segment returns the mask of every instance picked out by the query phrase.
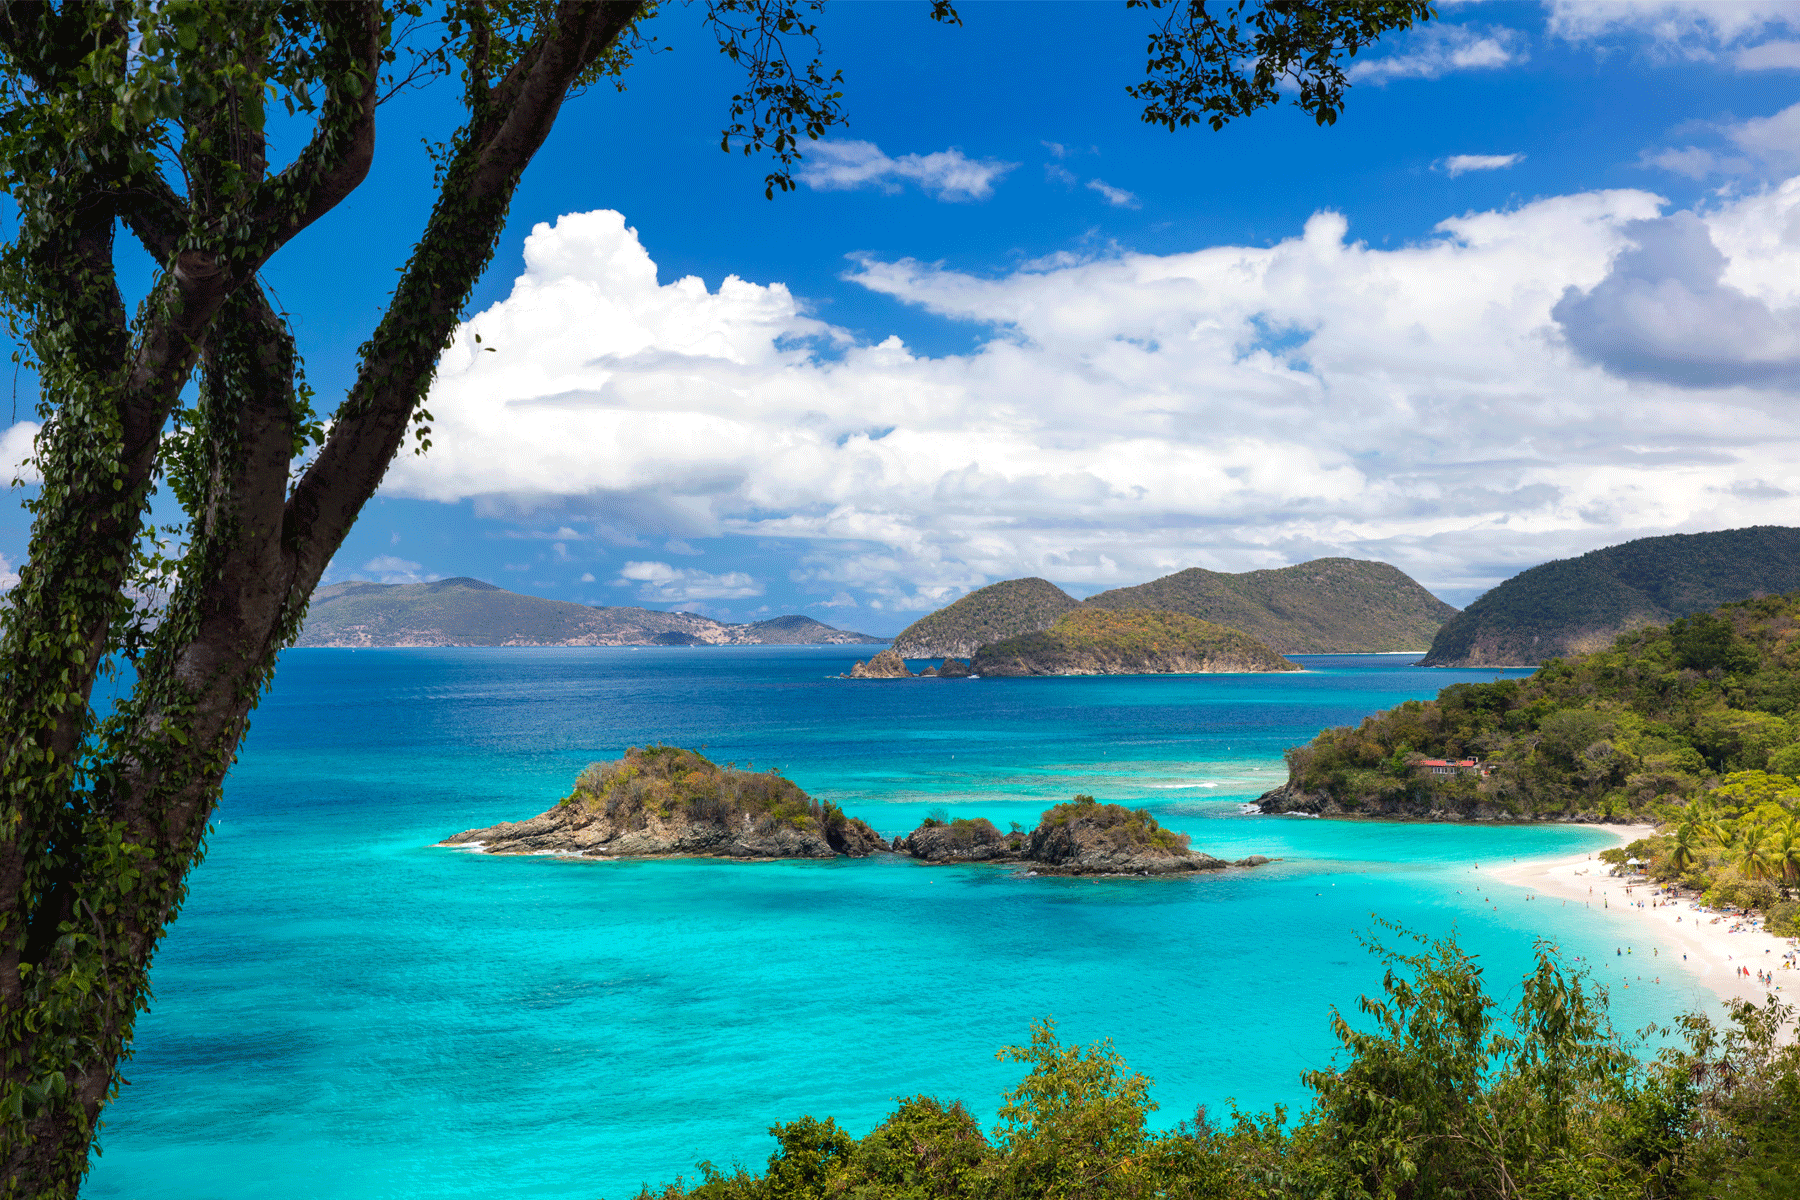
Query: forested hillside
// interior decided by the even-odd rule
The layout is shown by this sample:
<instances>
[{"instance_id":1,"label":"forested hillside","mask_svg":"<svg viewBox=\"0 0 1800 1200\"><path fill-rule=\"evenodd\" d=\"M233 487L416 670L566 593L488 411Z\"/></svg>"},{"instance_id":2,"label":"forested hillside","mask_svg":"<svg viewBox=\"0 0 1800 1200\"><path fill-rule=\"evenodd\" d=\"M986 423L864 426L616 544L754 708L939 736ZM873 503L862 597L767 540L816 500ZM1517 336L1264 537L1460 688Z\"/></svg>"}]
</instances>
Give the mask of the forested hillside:
<instances>
[{"instance_id":1,"label":"forested hillside","mask_svg":"<svg viewBox=\"0 0 1800 1200\"><path fill-rule=\"evenodd\" d=\"M1236 629L1282 653L1373 653L1424 649L1457 610L1438 599L1399 569L1387 563L1327 557L1284 568L1232 574L1192 568L1138 586L1111 590L1089 598L1085 605L1114 609L1153 609L1181 613Z\"/></svg>"},{"instance_id":2,"label":"forested hillside","mask_svg":"<svg viewBox=\"0 0 1800 1200\"><path fill-rule=\"evenodd\" d=\"M1265 809L1424 815L1530 816L1671 814L1734 772L1761 771L1788 778L1800 773L1800 593L1743 602L1622 635L1606 650L1546 664L1528 679L1452 685L1430 701L1410 701L1351 726L1328 729L1288 753L1289 783L1263 799ZM1419 771L1421 758L1479 759L1492 773L1466 770L1438 777Z\"/></svg>"},{"instance_id":3,"label":"forested hillside","mask_svg":"<svg viewBox=\"0 0 1800 1200\"><path fill-rule=\"evenodd\" d=\"M984 587L915 622L896 637L893 648L904 658L970 656L983 645L1048 629L1058 618L1077 608L1176 613L1232 628L1279 653L1364 653L1423 650L1455 611L1393 565L1332 557L1278 569L1232 574L1193 568L1140 585L1109 590L1080 603L1043 578L1012 580Z\"/></svg>"},{"instance_id":4,"label":"forested hillside","mask_svg":"<svg viewBox=\"0 0 1800 1200\"><path fill-rule=\"evenodd\" d=\"M1800 527L1761 526L1720 532L1645 538L1532 568L1490 590L1442 627L1423 662L1430 666L1534 665L1558 657L1605 648L1620 633L1759 595L1784 593L1800 587Z\"/></svg>"},{"instance_id":5,"label":"forested hillside","mask_svg":"<svg viewBox=\"0 0 1800 1200\"><path fill-rule=\"evenodd\" d=\"M985 677L1007 676L1295 671L1301 667L1237 630L1181 614L1148 610L1120 612L1082 608L1063 615L1047 630L1013 637L979 648L971 664L975 673Z\"/></svg>"},{"instance_id":6,"label":"forested hillside","mask_svg":"<svg viewBox=\"0 0 1800 1200\"><path fill-rule=\"evenodd\" d=\"M1049 628L1060 616L1078 606L1078 602L1053 584L1038 577L994 583L975 591L909 625L894 639L893 648L903 658L969 657L983 645Z\"/></svg>"}]
</instances>

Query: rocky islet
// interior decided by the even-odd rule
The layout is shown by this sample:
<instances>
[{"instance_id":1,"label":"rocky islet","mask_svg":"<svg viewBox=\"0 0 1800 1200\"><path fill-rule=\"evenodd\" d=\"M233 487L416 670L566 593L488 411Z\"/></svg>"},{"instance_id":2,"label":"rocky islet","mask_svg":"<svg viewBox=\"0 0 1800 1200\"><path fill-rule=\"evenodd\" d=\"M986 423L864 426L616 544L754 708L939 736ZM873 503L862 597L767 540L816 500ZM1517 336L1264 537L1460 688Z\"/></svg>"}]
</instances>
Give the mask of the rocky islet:
<instances>
[{"instance_id":1,"label":"rocky islet","mask_svg":"<svg viewBox=\"0 0 1800 1200\"><path fill-rule=\"evenodd\" d=\"M1035 829L1003 832L986 819L929 819L908 835L886 841L867 824L813 798L776 772L750 772L716 765L695 752L668 747L632 748L623 758L587 767L569 796L536 818L454 833L439 845L505 855L556 855L591 859L705 857L746 860L821 859L895 853L926 863L1004 863L1039 874L1102 876L1164 876L1260 865L1271 860L1259 855L1230 862L1190 849L1187 835L1162 828L1147 811L1100 803L1084 795L1044 811Z\"/></svg>"}]
</instances>

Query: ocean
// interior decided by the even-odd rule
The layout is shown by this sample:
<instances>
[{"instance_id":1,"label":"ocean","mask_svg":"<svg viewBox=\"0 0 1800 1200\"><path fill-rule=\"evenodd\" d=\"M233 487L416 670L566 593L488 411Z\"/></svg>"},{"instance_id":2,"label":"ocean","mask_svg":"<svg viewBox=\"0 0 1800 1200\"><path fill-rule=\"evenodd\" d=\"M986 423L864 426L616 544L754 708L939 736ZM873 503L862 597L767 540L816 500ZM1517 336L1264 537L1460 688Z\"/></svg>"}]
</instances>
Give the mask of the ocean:
<instances>
[{"instance_id":1,"label":"ocean","mask_svg":"<svg viewBox=\"0 0 1800 1200\"><path fill-rule=\"evenodd\" d=\"M299 1200L516 1196L631 1199L641 1185L695 1174L695 1163L762 1165L771 1124L811 1113L864 1133L906 1095L960 1098L987 1121L1022 1070L995 1057L1049 1017L1066 1043L1109 1039L1131 1066L1153 1078L1158 1122L1308 1102L1299 1074L1333 1061L1329 1014L1380 988L1381 965L1364 946L1376 915L1479 953L1491 993L1510 1009L1538 936L1594 960L1632 937L1623 916L1571 909L1477 880L1475 863L1599 849L1610 839L1582 826L1458 826L1243 816L1240 805L1283 780L1282 751L1326 727L1493 672L1419 670L1408 656L1301 656L1303 674L845 682L856 647L296 650L287 653L231 777L188 902L159 952L123 1095L108 1109L89 1197ZM1001 867L927 867L895 858L759 864L683 860L603 863L481 856L433 847L444 835L546 810L586 764L655 741L700 749L716 761L773 768L887 834L906 833L931 809L1031 826L1043 808L1080 792L1149 810L1212 855L1278 857L1267 867L1176 880L1027 878ZM1712 1001L1691 982L1667 977L1613 992L1613 1023L1630 1030Z\"/></svg>"}]
</instances>

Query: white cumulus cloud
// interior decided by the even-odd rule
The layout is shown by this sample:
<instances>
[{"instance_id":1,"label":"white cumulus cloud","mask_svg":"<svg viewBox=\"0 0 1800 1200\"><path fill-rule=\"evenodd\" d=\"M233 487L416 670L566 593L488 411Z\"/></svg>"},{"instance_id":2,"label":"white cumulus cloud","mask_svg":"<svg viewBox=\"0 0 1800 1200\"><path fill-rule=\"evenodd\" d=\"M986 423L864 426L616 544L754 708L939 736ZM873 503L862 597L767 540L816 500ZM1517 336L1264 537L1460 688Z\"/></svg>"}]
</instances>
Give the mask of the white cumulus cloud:
<instances>
[{"instance_id":1,"label":"white cumulus cloud","mask_svg":"<svg viewBox=\"0 0 1800 1200\"><path fill-rule=\"evenodd\" d=\"M1550 0L1547 28L1552 35L1576 43L1596 43L1623 38L1641 39L1661 56L1706 61L1729 55L1741 69L1751 69L1784 64L1760 62L1754 52L1762 46L1760 40L1780 31L1800 30L1800 12L1790 0ZM1771 49L1761 57L1776 58L1781 51Z\"/></svg>"},{"instance_id":2,"label":"white cumulus cloud","mask_svg":"<svg viewBox=\"0 0 1800 1200\"><path fill-rule=\"evenodd\" d=\"M42 482L41 474L33 463L28 461L33 451L34 441L41 428L37 422L20 421L8 428L0 436L0 485L9 484L15 479L24 484L37 484Z\"/></svg>"},{"instance_id":3,"label":"white cumulus cloud","mask_svg":"<svg viewBox=\"0 0 1800 1200\"><path fill-rule=\"evenodd\" d=\"M737 572L714 574L696 569L677 568L661 561L634 561L625 563L614 582L615 586L638 585L636 593L639 599L658 602L675 602L716 599L737 599L763 595L764 586L748 574Z\"/></svg>"},{"instance_id":4,"label":"white cumulus cloud","mask_svg":"<svg viewBox=\"0 0 1800 1200\"><path fill-rule=\"evenodd\" d=\"M814 190L851 190L870 186L889 193L901 192L903 182L910 182L937 199L952 201L984 200L992 195L994 184L1019 164L990 159L969 159L957 148L926 154L885 155L875 143L852 140L824 140L809 146L798 177Z\"/></svg>"},{"instance_id":5,"label":"white cumulus cloud","mask_svg":"<svg viewBox=\"0 0 1800 1200\"><path fill-rule=\"evenodd\" d=\"M781 283L658 281L653 260L617 212L574 214L533 230L513 294L472 318L444 357L430 400L436 430L431 454L397 460L386 484L392 494L476 504L477 511L634 531L649 539L748 535L785 551L802 588L884 609L926 609L993 579L1038 574L1062 583L1116 586L1193 565L1238 571L1331 554L1387 559L1437 587L1483 586L1540 560L1648 534L1788 521L1800 484L1800 449L1781 323L1800 301L1800 179L1684 216L1643 190L1594 191L1448 218L1417 243L1384 249L1356 242L1343 215L1322 211L1278 244L1051 258L988 276L915 261L858 260L850 278L873 291L988 331L970 353L924 356L894 337L863 342L814 319ZM635 562L617 580L651 601L756 595L755 579ZM1695 368L1693 330L1729 330L1751 312L1765 322ZM473 331L500 352L474 354Z\"/></svg>"},{"instance_id":6,"label":"white cumulus cloud","mask_svg":"<svg viewBox=\"0 0 1800 1200\"><path fill-rule=\"evenodd\" d=\"M433 581L441 577L436 574L421 574L423 564L391 555L376 556L362 565L362 569L371 581L388 584L408 584Z\"/></svg>"},{"instance_id":7,"label":"white cumulus cloud","mask_svg":"<svg viewBox=\"0 0 1800 1200\"><path fill-rule=\"evenodd\" d=\"M1485 30L1467 25L1430 24L1403 36L1396 52L1377 57L1359 58L1347 73L1352 81L1385 85L1389 80L1405 78L1436 79L1454 71L1494 69L1522 62L1528 57L1518 32L1500 26Z\"/></svg>"},{"instance_id":8,"label":"white cumulus cloud","mask_svg":"<svg viewBox=\"0 0 1800 1200\"><path fill-rule=\"evenodd\" d=\"M1504 155L1479 155L1467 154L1450 156L1441 161L1441 169L1453 178L1469 172L1503 169L1515 165L1526 157L1522 152Z\"/></svg>"},{"instance_id":9,"label":"white cumulus cloud","mask_svg":"<svg viewBox=\"0 0 1800 1200\"><path fill-rule=\"evenodd\" d=\"M1767 116L1706 126L1715 145L1711 147L1693 145L1644 150L1639 163L1697 179L1715 175L1780 177L1800 168L1800 102Z\"/></svg>"},{"instance_id":10,"label":"white cumulus cloud","mask_svg":"<svg viewBox=\"0 0 1800 1200\"><path fill-rule=\"evenodd\" d=\"M1771 41L1739 50L1733 57L1734 65L1743 70L1800 69L1800 41Z\"/></svg>"},{"instance_id":11,"label":"white cumulus cloud","mask_svg":"<svg viewBox=\"0 0 1800 1200\"><path fill-rule=\"evenodd\" d=\"M1111 205L1116 207L1135 208L1141 207L1135 194L1127 190L1112 186L1095 177L1086 184L1088 188L1097 192Z\"/></svg>"}]
</instances>

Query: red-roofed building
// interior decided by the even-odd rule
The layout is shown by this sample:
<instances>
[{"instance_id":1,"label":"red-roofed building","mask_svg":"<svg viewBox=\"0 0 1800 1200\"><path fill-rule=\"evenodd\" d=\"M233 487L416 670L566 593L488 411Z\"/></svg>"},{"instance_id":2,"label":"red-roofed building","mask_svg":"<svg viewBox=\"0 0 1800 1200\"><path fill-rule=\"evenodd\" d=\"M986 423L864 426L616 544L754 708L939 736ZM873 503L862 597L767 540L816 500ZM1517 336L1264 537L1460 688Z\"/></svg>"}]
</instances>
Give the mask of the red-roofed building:
<instances>
[{"instance_id":1,"label":"red-roofed building","mask_svg":"<svg viewBox=\"0 0 1800 1200\"><path fill-rule=\"evenodd\" d=\"M1474 758L1460 760L1430 759L1421 760L1414 764L1415 769L1424 773L1439 776L1452 776L1468 773L1472 773L1484 777L1491 773L1492 768Z\"/></svg>"}]
</instances>

